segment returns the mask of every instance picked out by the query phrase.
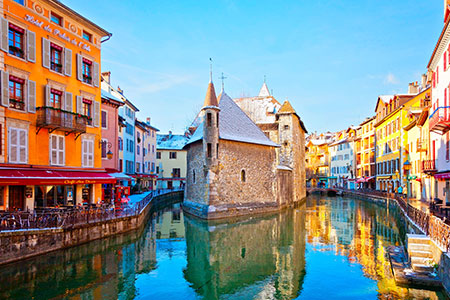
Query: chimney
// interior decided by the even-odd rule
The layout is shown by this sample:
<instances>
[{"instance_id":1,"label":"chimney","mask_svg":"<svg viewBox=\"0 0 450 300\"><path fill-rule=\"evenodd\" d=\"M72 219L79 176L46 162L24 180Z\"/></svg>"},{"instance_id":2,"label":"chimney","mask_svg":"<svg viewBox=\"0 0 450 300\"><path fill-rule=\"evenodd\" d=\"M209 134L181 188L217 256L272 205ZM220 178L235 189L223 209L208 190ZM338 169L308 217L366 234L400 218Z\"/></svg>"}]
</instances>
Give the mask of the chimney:
<instances>
[{"instance_id":1,"label":"chimney","mask_svg":"<svg viewBox=\"0 0 450 300\"><path fill-rule=\"evenodd\" d=\"M101 77L102 77L102 81L103 79L106 83L110 84L110 80L111 72L109 71L107 72L102 72Z\"/></svg>"},{"instance_id":2,"label":"chimney","mask_svg":"<svg viewBox=\"0 0 450 300\"><path fill-rule=\"evenodd\" d=\"M424 89L427 87L427 78L426 74L422 74L421 79L421 88Z\"/></svg>"},{"instance_id":3,"label":"chimney","mask_svg":"<svg viewBox=\"0 0 450 300\"><path fill-rule=\"evenodd\" d=\"M151 121L150 117L147 117L146 120L147 125L150 125L150 121Z\"/></svg>"},{"instance_id":4,"label":"chimney","mask_svg":"<svg viewBox=\"0 0 450 300\"><path fill-rule=\"evenodd\" d=\"M416 94L418 93L418 89L417 85L413 82L411 83L409 83L408 90L408 94Z\"/></svg>"}]
</instances>

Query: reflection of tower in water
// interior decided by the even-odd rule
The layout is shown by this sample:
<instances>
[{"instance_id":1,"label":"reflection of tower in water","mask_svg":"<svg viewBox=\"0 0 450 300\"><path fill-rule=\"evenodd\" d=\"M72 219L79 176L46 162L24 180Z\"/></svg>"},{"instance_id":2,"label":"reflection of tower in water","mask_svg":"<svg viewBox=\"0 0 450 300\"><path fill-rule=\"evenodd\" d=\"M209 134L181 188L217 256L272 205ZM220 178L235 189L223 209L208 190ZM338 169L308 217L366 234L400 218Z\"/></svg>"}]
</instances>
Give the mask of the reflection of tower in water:
<instances>
[{"instance_id":1,"label":"reflection of tower in water","mask_svg":"<svg viewBox=\"0 0 450 300\"><path fill-rule=\"evenodd\" d=\"M184 271L185 279L190 282L197 293L208 299L218 298L223 295L228 295L234 297L242 296L248 298L256 297L269 298L276 295L276 298L292 298L297 296L303 279L305 263L304 216L304 210L301 208L297 210L293 209L262 218L245 220L227 224L209 223L188 217L185 218L187 254L187 266Z\"/></svg>"}]
</instances>

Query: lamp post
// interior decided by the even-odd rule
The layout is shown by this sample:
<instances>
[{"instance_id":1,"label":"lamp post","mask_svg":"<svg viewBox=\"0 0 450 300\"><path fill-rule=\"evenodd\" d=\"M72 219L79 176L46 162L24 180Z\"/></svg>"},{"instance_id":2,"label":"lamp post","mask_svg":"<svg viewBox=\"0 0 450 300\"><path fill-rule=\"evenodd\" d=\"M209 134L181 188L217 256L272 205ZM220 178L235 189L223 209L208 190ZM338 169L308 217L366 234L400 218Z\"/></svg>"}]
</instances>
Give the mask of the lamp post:
<instances>
[{"instance_id":1,"label":"lamp post","mask_svg":"<svg viewBox=\"0 0 450 300\"><path fill-rule=\"evenodd\" d=\"M107 159L110 160L113 158L113 154L111 150L112 144L112 143L105 140L100 140L99 143L99 148L102 148L104 145L104 147L108 147L108 152L106 154Z\"/></svg>"},{"instance_id":2,"label":"lamp post","mask_svg":"<svg viewBox=\"0 0 450 300\"><path fill-rule=\"evenodd\" d=\"M407 174L406 180L407 182L407 213L409 213L409 176L410 178L409 174L411 169L411 163L407 160L406 160L403 165L403 167Z\"/></svg>"}]
</instances>

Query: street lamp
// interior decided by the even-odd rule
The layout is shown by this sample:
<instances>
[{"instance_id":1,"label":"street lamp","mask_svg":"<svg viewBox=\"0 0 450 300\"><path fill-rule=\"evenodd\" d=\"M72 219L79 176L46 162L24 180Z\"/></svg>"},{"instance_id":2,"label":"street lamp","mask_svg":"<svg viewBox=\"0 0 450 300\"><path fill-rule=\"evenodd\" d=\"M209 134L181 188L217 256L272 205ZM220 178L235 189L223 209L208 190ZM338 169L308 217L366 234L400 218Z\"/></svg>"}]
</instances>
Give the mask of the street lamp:
<instances>
[{"instance_id":1,"label":"street lamp","mask_svg":"<svg viewBox=\"0 0 450 300\"><path fill-rule=\"evenodd\" d=\"M108 151L106 154L107 159L110 160L113 158L113 154L111 150L112 144L112 143L105 140L99 140L99 148L102 148L104 145L104 147L108 147L109 150Z\"/></svg>"},{"instance_id":2,"label":"street lamp","mask_svg":"<svg viewBox=\"0 0 450 300\"><path fill-rule=\"evenodd\" d=\"M407 184L407 212L409 212L409 182L410 178L409 174L411 169L411 163L407 160L406 160L403 165L404 170L407 172L407 178L406 176Z\"/></svg>"}]
</instances>

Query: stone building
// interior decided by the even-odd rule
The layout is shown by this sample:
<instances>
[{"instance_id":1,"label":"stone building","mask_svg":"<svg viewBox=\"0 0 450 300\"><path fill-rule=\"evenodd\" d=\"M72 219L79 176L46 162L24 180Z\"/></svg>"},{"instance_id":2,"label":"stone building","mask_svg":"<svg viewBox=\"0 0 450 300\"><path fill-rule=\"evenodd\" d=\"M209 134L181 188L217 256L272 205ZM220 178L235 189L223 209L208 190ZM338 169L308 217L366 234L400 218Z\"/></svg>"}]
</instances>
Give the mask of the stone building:
<instances>
[{"instance_id":1,"label":"stone building","mask_svg":"<svg viewBox=\"0 0 450 300\"><path fill-rule=\"evenodd\" d=\"M304 197L304 170L302 183L297 188L295 182L301 182L301 175L302 163L295 161L294 157L300 153L304 152L304 142L302 147L301 142L304 138L305 129L287 131L287 127L292 128L298 118L289 103L285 103L275 117L278 128L284 128L276 135L284 141L282 146L270 139L266 135L229 96L223 90L217 101L213 83L210 81L203 107L190 129L194 132L186 146L187 152L187 182L184 203L184 208L187 212L203 218L217 218L269 211L274 211L300 200ZM296 149L295 142L300 149Z\"/></svg>"}]
</instances>

